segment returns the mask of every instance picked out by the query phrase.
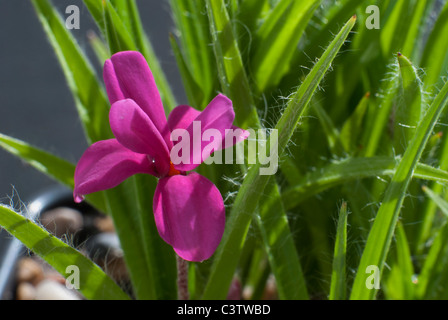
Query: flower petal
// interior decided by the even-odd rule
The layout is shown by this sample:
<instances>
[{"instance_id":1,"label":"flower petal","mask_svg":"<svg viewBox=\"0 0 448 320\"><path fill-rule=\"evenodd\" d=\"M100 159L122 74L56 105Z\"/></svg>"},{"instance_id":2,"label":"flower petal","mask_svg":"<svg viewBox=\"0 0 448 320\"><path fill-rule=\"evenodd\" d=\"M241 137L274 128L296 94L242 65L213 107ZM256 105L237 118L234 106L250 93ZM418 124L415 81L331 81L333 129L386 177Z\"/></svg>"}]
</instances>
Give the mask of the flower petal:
<instances>
[{"instance_id":1,"label":"flower petal","mask_svg":"<svg viewBox=\"0 0 448 320\"><path fill-rule=\"evenodd\" d=\"M155 165L161 176L167 175L170 165L169 150L164 140L151 120L135 102L130 99L118 101L112 105L109 116L111 129L118 141L125 147L134 152L148 155L155 160Z\"/></svg>"},{"instance_id":2,"label":"flower petal","mask_svg":"<svg viewBox=\"0 0 448 320\"><path fill-rule=\"evenodd\" d=\"M158 183L154 197L153 207L157 229L160 235L175 251L183 260L200 262L208 259L213 255L221 240L225 225L225 210L222 196L214 184L204 177L196 173L192 173L187 176L178 175L162 179Z\"/></svg>"},{"instance_id":3,"label":"flower petal","mask_svg":"<svg viewBox=\"0 0 448 320\"><path fill-rule=\"evenodd\" d=\"M200 112L188 106L181 106L173 110L169 118L169 126L172 131L175 129L184 129L188 134L190 150L189 155L190 155L188 163L178 163L174 161L176 169L184 172L193 170L201 164L211 154L203 154L204 149L209 146L208 150L219 150L224 149L244 140L249 136L248 132L232 125L235 115L233 108L232 101L225 96L220 94L210 103L204 111ZM202 140L204 132L211 129L220 134L221 140L217 141L213 140L212 142ZM239 130L234 133L238 133L229 145L224 144L228 129ZM213 149L208 145L213 144ZM181 137L180 141L184 141Z\"/></svg>"},{"instance_id":4,"label":"flower petal","mask_svg":"<svg viewBox=\"0 0 448 320\"><path fill-rule=\"evenodd\" d=\"M103 76L105 83L106 90L110 101L111 105L120 100L126 99L122 91L116 74L115 69L111 60L106 60L104 65L103 72Z\"/></svg>"},{"instance_id":5,"label":"flower petal","mask_svg":"<svg viewBox=\"0 0 448 320\"><path fill-rule=\"evenodd\" d=\"M168 120L168 125L171 132L177 129L187 129L198 116L202 112L184 104L173 109L169 115Z\"/></svg>"},{"instance_id":6,"label":"flower petal","mask_svg":"<svg viewBox=\"0 0 448 320\"><path fill-rule=\"evenodd\" d=\"M170 145L169 132L166 117L160 95L154 79L146 60L141 53L134 51L125 51L114 54L110 60L106 61L104 66L103 75L111 105L120 100L128 98L134 100L143 110L149 117L162 135L168 145Z\"/></svg>"},{"instance_id":7,"label":"flower petal","mask_svg":"<svg viewBox=\"0 0 448 320\"><path fill-rule=\"evenodd\" d=\"M200 114L201 112L189 106L185 105L181 105L172 110L169 116L168 121L168 125L171 132L178 129L187 129ZM232 125L230 129L231 129L234 134L234 139L231 144L227 145L225 143L225 139L227 135L223 136L222 145L218 150L226 149L245 140L249 137L250 133L249 132L238 127Z\"/></svg>"},{"instance_id":8,"label":"flower petal","mask_svg":"<svg viewBox=\"0 0 448 320\"><path fill-rule=\"evenodd\" d=\"M90 146L84 153L79 161L75 171L75 180L74 197L77 202L81 202L84 195L108 189L115 187L134 174L143 173L156 175L153 164L150 162L147 156L135 153L122 146L117 140L113 139L98 142Z\"/></svg>"}]
</instances>

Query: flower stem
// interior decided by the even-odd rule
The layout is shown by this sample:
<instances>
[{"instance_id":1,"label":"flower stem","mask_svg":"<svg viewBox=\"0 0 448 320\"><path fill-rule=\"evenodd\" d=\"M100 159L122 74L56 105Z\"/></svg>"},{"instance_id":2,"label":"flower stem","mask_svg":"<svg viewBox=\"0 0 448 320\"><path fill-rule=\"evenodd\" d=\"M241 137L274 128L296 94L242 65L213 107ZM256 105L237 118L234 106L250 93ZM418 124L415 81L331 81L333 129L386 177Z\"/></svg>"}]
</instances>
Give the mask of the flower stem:
<instances>
[{"instance_id":1,"label":"flower stem","mask_svg":"<svg viewBox=\"0 0 448 320\"><path fill-rule=\"evenodd\" d=\"M178 295L178 300L189 300L188 281L188 262L176 255L177 259L177 267L178 271L177 275Z\"/></svg>"}]
</instances>

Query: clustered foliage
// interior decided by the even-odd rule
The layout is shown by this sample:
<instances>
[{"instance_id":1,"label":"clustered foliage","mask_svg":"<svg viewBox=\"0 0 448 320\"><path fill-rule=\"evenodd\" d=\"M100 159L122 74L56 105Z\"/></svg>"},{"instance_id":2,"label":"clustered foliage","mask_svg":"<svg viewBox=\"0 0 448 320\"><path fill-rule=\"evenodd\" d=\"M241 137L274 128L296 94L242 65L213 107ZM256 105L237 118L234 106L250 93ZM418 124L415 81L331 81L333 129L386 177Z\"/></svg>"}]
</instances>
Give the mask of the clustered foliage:
<instances>
[{"instance_id":1,"label":"clustered foliage","mask_svg":"<svg viewBox=\"0 0 448 320\"><path fill-rule=\"evenodd\" d=\"M269 128L279 130L280 172L274 177L259 177L259 165L223 165L201 166L198 170L216 184L226 200L228 218L224 237L214 257L206 262L189 264L189 289L191 298L225 299L232 281L239 280L251 300L261 298L271 275L275 278L277 296L282 299L443 299L447 297L448 239L446 189L448 181L448 141L446 134L448 88L445 84L448 65L448 2L436 0L361 0L169 0L176 29L169 37L190 105L201 111L219 91L232 99L236 114L235 125L245 129ZM114 189L87 197L90 203L112 216L116 224L134 286L135 296L140 299L176 299L176 265L172 250L158 238L151 213L152 199L143 195L153 194L156 182L152 177L139 176ZM64 71L89 142L111 138L108 122L108 105L102 82L49 0L32 0L33 4ZM144 54L152 70L168 114L176 105L188 101L176 101L143 28L135 0L83 0L98 26L99 36L90 38L100 63L119 51L136 50ZM74 165L12 138L1 135L0 145L73 189ZM87 298L122 298L108 281L89 281L80 287ZM370 29L365 26L370 16L365 9L373 4L380 9L380 29ZM365 282L370 280L369 266L376 266L380 272L381 288L372 290ZM105 282L110 290L96 290L94 286ZM12 224L1 219L0 223L6 228Z\"/></svg>"}]
</instances>

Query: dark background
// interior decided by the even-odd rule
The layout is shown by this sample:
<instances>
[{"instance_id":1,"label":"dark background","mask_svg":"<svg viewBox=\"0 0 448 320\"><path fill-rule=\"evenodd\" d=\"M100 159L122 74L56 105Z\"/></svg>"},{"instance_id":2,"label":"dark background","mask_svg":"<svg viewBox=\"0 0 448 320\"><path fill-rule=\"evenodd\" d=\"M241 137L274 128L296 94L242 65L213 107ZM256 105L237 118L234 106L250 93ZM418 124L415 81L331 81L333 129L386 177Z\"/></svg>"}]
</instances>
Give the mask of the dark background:
<instances>
[{"instance_id":1,"label":"dark background","mask_svg":"<svg viewBox=\"0 0 448 320\"><path fill-rule=\"evenodd\" d=\"M73 163L77 162L87 146L72 97L59 64L29 0L0 0L0 132L29 143L63 158ZM174 58L170 48L168 36L174 29L167 0L137 0L145 30L150 38L179 103L186 103ZM16 157L0 149L0 203L9 204L12 196L16 207L20 201L28 203L35 197L58 184ZM63 17L67 17L64 9L70 5L77 5L80 9L80 30L72 30L80 45L89 55L93 64L98 67L99 75L102 67L98 65L89 46L87 35L89 30L96 30L89 13L80 0L54 0Z\"/></svg>"}]
</instances>

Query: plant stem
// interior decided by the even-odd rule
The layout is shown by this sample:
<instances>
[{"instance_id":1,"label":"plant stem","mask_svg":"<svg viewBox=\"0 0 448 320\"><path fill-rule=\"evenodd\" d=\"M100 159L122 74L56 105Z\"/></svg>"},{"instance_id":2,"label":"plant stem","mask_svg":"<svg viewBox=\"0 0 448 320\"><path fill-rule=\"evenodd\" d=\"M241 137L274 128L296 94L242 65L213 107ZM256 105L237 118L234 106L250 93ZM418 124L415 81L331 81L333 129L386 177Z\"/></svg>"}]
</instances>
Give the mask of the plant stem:
<instances>
[{"instance_id":1,"label":"plant stem","mask_svg":"<svg viewBox=\"0 0 448 320\"><path fill-rule=\"evenodd\" d=\"M189 300L188 281L188 262L178 256L176 256L177 260L177 268L178 272L177 274L178 296L178 300Z\"/></svg>"}]
</instances>

